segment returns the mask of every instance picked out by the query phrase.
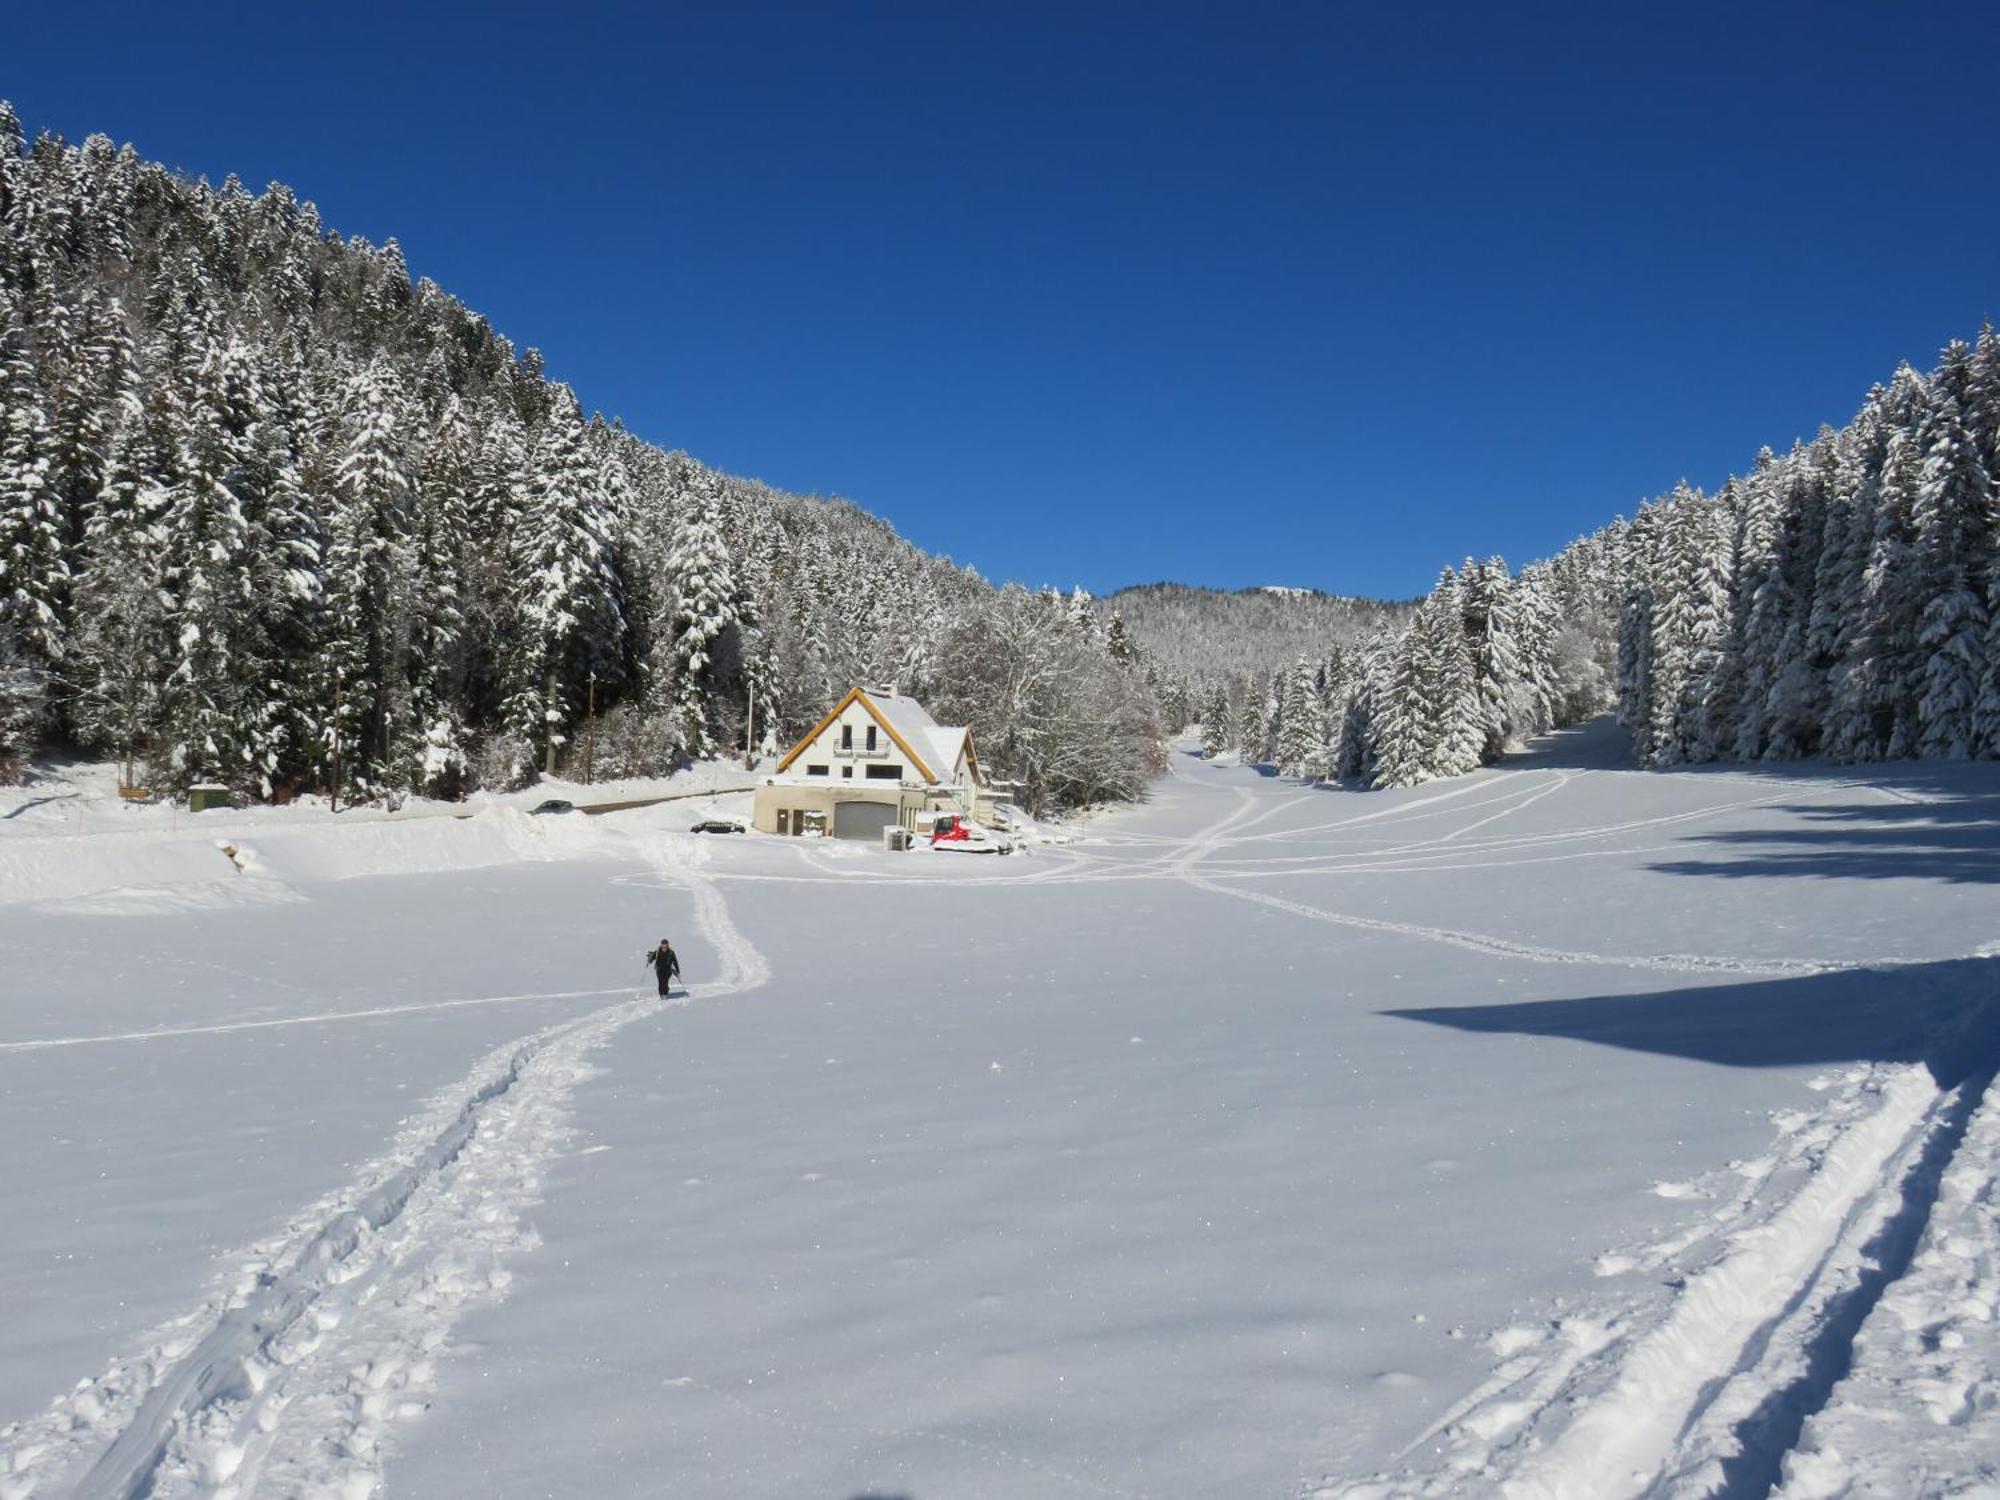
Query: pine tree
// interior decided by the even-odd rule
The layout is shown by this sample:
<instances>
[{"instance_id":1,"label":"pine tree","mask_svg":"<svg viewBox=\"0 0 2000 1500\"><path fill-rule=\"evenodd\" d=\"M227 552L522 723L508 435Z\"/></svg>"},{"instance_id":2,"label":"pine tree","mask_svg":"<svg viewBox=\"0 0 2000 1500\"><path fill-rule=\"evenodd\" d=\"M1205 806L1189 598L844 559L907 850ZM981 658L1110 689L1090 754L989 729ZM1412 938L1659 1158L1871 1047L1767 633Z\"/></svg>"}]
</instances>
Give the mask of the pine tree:
<instances>
[{"instance_id":1,"label":"pine tree","mask_svg":"<svg viewBox=\"0 0 2000 1500\"><path fill-rule=\"evenodd\" d=\"M1531 677L1526 660L1526 624L1518 607L1515 584L1503 559L1495 557L1479 564L1467 559L1459 575L1459 600L1463 625L1472 654L1473 674L1481 725L1481 762L1495 762L1513 743L1545 726L1545 712L1540 685Z\"/></svg>"},{"instance_id":2,"label":"pine tree","mask_svg":"<svg viewBox=\"0 0 2000 1500\"><path fill-rule=\"evenodd\" d=\"M258 789L255 761L256 712L249 688L256 675L256 661L247 658L246 626L254 600L247 514L236 486L242 461L242 432L235 430L223 350L210 343L202 349L208 330L187 333L193 399L185 407L176 482L167 490L163 530L164 581L175 621L161 708L163 740L158 771L177 789L209 780L244 789Z\"/></svg>"},{"instance_id":3,"label":"pine tree","mask_svg":"<svg viewBox=\"0 0 2000 1500\"><path fill-rule=\"evenodd\" d=\"M1787 476L1785 465L1767 449L1760 454L1757 469L1744 483L1737 557L1735 615L1741 621L1738 639L1742 672L1734 754L1737 759L1761 759L1769 743L1771 685L1782 661L1781 644L1786 623L1794 605L1782 552Z\"/></svg>"},{"instance_id":4,"label":"pine tree","mask_svg":"<svg viewBox=\"0 0 2000 1500\"><path fill-rule=\"evenodd\" d=\"M1260 764L1268 760L1271 722L1269 698L1271 689L1252 683L1244 693L1236 724L1235 742L1240 762L1245 765Z\"/></svg>"},{"instance_id":5,"label":"pine tree","mask_svg":"<svg viewBox=\"0 0 2000 1500\"><path fill-rule=\"evenodd\" d=\"M1786 583L1788 605L1778 637L1766 700L1767 740L1764 755L1770 759L1797 759L1817 754L1827 710L1826 673L1810 648L1812 614L1818 585L1818 563L1824 551L1829 496L1837 468L1836 437L1828 428L1811 444L1795 450L1788 463L1780 557Z\"/></svg>"},{"instance_id":6,"label":"pine tree","mask_svg":"<svg viewBox=\"0 0 2000 1500\"><path fill-rule=\"evenodd\" d=\"M1814 667L1823 673L1826 721L1821 750L1832 760L1856 760L1857 739L1866 720L1853 708L1867 608L1866 574L1873 535L1886 442L1883 408L1888 392L1879 385L1873 389L1853 423L1841 435L1828 497L1827 523L1807 640Z\"/></svg>"},{"instance_id":7,"label":"pine tree","mask_svg":"<svg viewBox=\"0 0 2000 1500\"><path fill-rule=\"evenodd\" d=\"M685 755L708 759L717 753L716 701L734 664L735 639L740 615L730 558L720 527L720 486L711 477L697 486L667 565L673 584L671 640L673 671L672 715Z\"/></svg>"},{"instance_id":8,"label":"pine tree","mask_svg":"<svg viewBox=\"0 0 2000 1500\"><path fill-rule=\"evenodd\" d=\"M1923 580L1924 605L1917 638L1924 655L1918 753L1953 759L1970 756L1977 741L1974 724L1989 620L1986 607L1987 563L1992 553L1996 516L1992 482L1963 407L1969 392L1971 351L1961 342L1946 349L1916 441L1923 455L1914 514L1917 535L1916 561Z\"/></svg>"},{"instance_id":9,"label":"pine tree","mask_svg":"<svg viewBox=\"0 0 2000 1500\"><path fill-rule=\"evenodd\" d=\"M1431 686L1428 674L1428 641L1433 623L1421 610L1405 633L1385 654L1380 681L1372 694L1368 721L1373 753L1372 787L1398 788L1418 785L1431 778L1431 745L1424 696Z\"/></svg>"},{"instance_id":10,"label":"pine tree","mask_svg":"<svg viewBox=\"0 0 2000 1500\"><path fill-rule=\"evenodd\" d=\"M1882 405L1883 432L1874 517L1861 586L1860 616L1836 711L1843 722L1838 738L1842 758L1866 762L1915 754L1921 661L1918 632L1925 601L1919 590L1915 510L1924 453L1918 435L1929 400L1923 380L1906 364L1897 371Z\"/></svg>"},{"instance_id":11,"label":"pine tree","mask_svg":"<svg viewBox=\"0 0 2000 1500\"><path fill-rule=\"evenodd\" d=\"M1202 749L1204 758L1212 760L1220 757L1231 744L1232 723L1229 699L1223 684L1218 683L1212 688L1202 711Z\"/></svg>"},{"instance_id":12,"label":"pine tree","mask_svg":"<svg viewBox=\"0 0 2000 1500\"><path fill-rule=\"evenodd\" d=\"M397 570L410 592L398 613L406 623L404 655L410 698L408 721L396 757L395 780L412 791L447 797L462 791L470 765L467 729L457 705L462 701L465 670L461 647L465 622L461 574L462 542L469 524L467 498L471 488L471 437L457 396L447 395L419 463L407 563Z\"/></svg>"},{"instance_id":13,"label":"pine tree","mask_svg":"<svg viewBox=\"0 0 2000 1500\"><path fill-rule=\"evenodd\" d=\"M1647 700L1642 714L1635 715L1633 730L1638 759L1649 766L1672 765L1686 757L1678 732L1687 704L1693 669L1693 579L1699 563L1698 548L1703 538L1698 522L1700 498L1684 484L1659 506L1652 530L1654 554L1649 566L1651 605L1647 614Z\"/></svg>"},{"instance_id":14,"label":"pine tree","mask_svg":"<svg viewBox=\"0 0 2000 1500\"><path fill-rule=\"evenodd\" d=\"M341 768L335 791L372 795L382 787L382 769L406 724L397 721L407 702L395 680L393 602L408 597L402 574L411 485L402 432L402 410L387 363L378 360L347 382L342 395L344 438L332 478L332 513L326 530L324 664L328 680L316 749Z\"/></svg>"},{"instance_id":15,"label":"pine tree","mask_svg":"<svg viewBox=\"0 0 2000 1500\"><path fill-rule=\"evenodd\" d=\"M1703 501L1690 519L1686 544L1690 554L1680 584L1687 591L1686 624L1687 667L1672 730L1672 753L1677 760L1714 760L1718 750L1708 735L1710 705L1728 647L1732 596L1735 518L1728 505L1720 501Z\"/></svg>"},{"instance_id":16,"label":"pine tree","mask_svg":"<svg viewBox=\"0 0 2000 1500\"><path fill-rule=\"evenodd\" d=\"M581 415L567 391L545 421L532 458L525 508L515 532L512 564L520 613L513 650L508 716L516 732L543 751L545 770L553 770L558 750L583 707L589 676L615 680L622 671L624 626L620 582L613 567L599 473L592 459Z\"/></svg>"},{"instance_id":17,"label":"pine tree","mask_svg":"<svg viewBox=\"0 0 2000 1500\"><path fill-rule=\"evenodd\" d=\"M1328 773L1326 754L1328 736L1317 668L1303 655L1296 660L1286 684L1284 708L1277 736L1276 762L1280 775L1318 781Z\"/></svg>"},{"instance_id":18,"label":"pine tree","mask_svg":"<svg viewBox=\"0 0 2000 1500\"><path fill-rule=\"evenodd\" d=\"M1112 660L1121 666L1132 667L1139 662L1139 654L1127 632L1121 615L1114 611L1105 635L1105 648Z\"/></svg>"},{"instance_id":19,"label":"pine tree","mask_svg":"<svg viewBox=\"0 0 2000 1500\"><path fill-rule=\"evenodd\" d=\"M68 572L64 554L64 516L49 478L51 439L40 387L14 303L0 290L0 624L10 631L25 672L43 677L64 659L62 608Z\"/></svg>"}]
</instances>

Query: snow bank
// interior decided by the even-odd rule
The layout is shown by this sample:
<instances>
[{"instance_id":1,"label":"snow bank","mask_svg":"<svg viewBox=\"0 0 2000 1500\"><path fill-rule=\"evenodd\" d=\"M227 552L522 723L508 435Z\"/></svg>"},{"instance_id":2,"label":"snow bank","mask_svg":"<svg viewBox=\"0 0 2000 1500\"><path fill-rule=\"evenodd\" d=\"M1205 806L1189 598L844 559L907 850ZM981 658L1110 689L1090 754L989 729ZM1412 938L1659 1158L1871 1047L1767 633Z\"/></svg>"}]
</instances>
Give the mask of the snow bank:
<instances>
[{"instance_id":1,"label":"snow bank","mask_svg":"<svg viewBox=\"0 0 2000 1500\"><path fill-rule=\"evenodd\" d=\"M333 817L322 799L307 798L283 807L253 807L193 814L161 804L127 804L117 796L117 767L86 764L45 771L32 786L0 789L0 904L29 903L64 913L114 916L165 915L301 900L292 883L477 869L524 861L629 855L624 834L636 828L682 828L696 816L748 816L745 772L720 762L698 765L671 776L581 785L551 779L518 793L476 795L462 805L416 801L393 813L379 806L352 807ZM527 810L554 797L585 805L670 800L601 818L582 814L534 816Z\"/></svg>"},{"instance_id":2,"label":"snow bank","mask_svg":"<svg viewBox=\"0 0 2000 1500\"><path fill-rule=\"evenodd\" d=\"M254 844L218 820L197 830L0 839L0 904L29 903L54 911L100 915L156 915L303 899L296 884L376 876L451 872L529 861L616 857L626 841L615 829L577 815L534 817L506 804L474 815L450 818L278 824L255 830Z\"/></svg>"},{"instance_id":3,"label":"snow bank","mask_svg":"<svg viewBox=\"0 0 2000 1500\"><path fill-rule=\"evenodd\" d=\"M522 861L585 858L601 853L609 857L616 840L578 814L537 817L503 804L470 817L360 823L344 829L321 825L310 828L276 830L259 835L258 847L272 868L290 880L323 881L378 876L471 870Z\"/></svg>"},{"instance_id":4,"label":"snow bank","mask_svg":"<svg viewBox=\"0 0 2000 1500\"><path fill-rule=\"evenodd\" d=\"M142 835L85 839L55 837L0 840L0 902L72 903L79 898L95 898L105 903L94 909L108 913L158 897L175 896L193 908L225 906L244 873L222 852L213 836L189 834L177 837Z\"/></svg>"}]
</instances>

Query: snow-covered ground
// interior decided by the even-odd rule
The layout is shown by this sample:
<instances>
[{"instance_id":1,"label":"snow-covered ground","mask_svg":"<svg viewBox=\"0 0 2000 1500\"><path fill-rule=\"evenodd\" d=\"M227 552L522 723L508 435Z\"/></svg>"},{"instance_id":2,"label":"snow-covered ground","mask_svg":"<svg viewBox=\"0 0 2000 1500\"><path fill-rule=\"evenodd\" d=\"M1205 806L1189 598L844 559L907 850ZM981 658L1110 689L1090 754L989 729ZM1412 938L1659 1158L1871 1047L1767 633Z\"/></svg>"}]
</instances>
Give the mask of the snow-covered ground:
<instances>
[{"instance_id":1,"label":"snow-covered ground","mask_svg":"<svg viewBox=\"0 0 2000 1500\"><path fill-rule=\"evenodd\" d=\"M183 1495L1469 1495L1964 1494L1996 1482L2000 1276L1993 885L2000 877L2000 767L1638 773L1619 769L1615 734L1593 727L1497 771L1395 794L1310 790L1182 755L1150 805L1090 819L1077 842L1002 859L685 832L740 796L557 819L496 805L468 818L117 809L80 785L71 833L29 790L0 803L0 1423L0 1497ZM660 1005L638 958L663 931L683 950L691 995Z\"/></svg>"}]
</instances>

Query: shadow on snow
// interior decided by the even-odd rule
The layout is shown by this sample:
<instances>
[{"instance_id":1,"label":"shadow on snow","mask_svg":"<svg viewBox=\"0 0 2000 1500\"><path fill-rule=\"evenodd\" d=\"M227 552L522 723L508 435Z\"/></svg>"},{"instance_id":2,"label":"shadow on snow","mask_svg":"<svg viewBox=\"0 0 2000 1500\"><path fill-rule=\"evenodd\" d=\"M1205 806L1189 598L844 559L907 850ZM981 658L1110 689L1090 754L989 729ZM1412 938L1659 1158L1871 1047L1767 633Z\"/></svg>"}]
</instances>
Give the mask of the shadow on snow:
<instances>
[{"instance_id":1,"label":"shadow on snow","mask_svg":"<svg viewBox=\"0 0 2000 1500\"><path fill-rule=\"evenodd\" d=\"M1931 799L1919 803L1817 804L1781 808L1807 826L1768 830L1732 830L1689 839L1726 857L1660 862L1649 867L1662 873L1727 877L1764 876L1873 879L1906 878L1952 883L2000 883L2000 792L1952 790L1932 788Z\"/></svg>"},{"instance_id":2,"label":"shadow on snow","mask_svg":"<svg viewBox=\"0 0 2000 1500\"><path fill-rule=\"evenodd\" d=\"M1941 1087L1952 1087L1989 1060L2000 1041L2000 959L1969 958L1883 970L1851 970L1797 978L1705 985L1652 993L1489 1005L1385 1010L1380 1014L1468 1032L1554 1037L1740 1068L1828 1065L1861 1062L1924 1062Z\"/></svg>"}]
</instances>

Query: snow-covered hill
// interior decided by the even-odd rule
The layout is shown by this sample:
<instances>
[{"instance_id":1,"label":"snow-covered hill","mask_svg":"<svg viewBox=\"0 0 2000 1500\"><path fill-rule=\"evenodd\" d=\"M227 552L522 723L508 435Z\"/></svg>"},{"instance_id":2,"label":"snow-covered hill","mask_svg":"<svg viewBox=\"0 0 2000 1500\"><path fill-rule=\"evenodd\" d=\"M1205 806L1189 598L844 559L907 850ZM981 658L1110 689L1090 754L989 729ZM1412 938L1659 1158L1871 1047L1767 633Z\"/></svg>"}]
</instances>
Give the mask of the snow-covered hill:
<instances>
[{"instance_id":1,"label":"snow-covered hill","mask_svg":"<svg viewBox=\"0 0 2000 1500\"><path fill-rule=\"evenodd\" d=\"M1367 796L1306 788L1183 755L1149 806L1098 816L1076 844L1003 859L688 833L687 804L571 819L491 815L331 827L222 813L158 832L23 836L58 899L17 880L0 906L0 1202L11 1206L0 1263L0 1496L387 1494L1580 1495L1939 1493L1988 1473L1996 1444L1992 890L2000 841L2000 769L1979 765L1636 773L1600 725L1490 772ZM664 1006L641 983L640 953L664 932L685 952L690 994ZM170 850L104 895L84 873L110 850ZM283 888L285 898L174 902L182 855L222 892Z\"/></svg>"}]
</instances>

